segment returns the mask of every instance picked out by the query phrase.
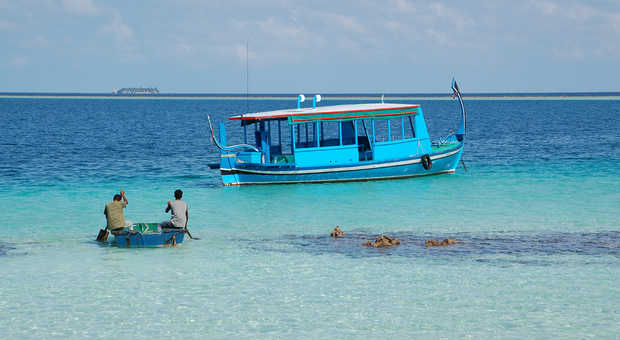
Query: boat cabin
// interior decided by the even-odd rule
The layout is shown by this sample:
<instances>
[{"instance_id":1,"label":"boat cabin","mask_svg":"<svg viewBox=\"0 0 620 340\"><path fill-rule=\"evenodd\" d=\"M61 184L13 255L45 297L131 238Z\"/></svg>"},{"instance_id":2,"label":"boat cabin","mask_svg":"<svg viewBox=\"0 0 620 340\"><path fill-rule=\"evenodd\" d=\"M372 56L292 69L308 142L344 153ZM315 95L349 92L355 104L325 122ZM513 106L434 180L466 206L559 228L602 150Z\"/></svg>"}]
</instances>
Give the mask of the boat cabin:
<instances>
[{"instance_id":1,"label":"boat cabin","mask_svg":"<svg viewBox=\"0 0 620 340\"><path fill-rule=\"evenodd\" d=\"M234 152L237 163L256 164L279 167L318 167L344 165L369 162L379 162L404 158L418 157L431 152L431 143L420 105L401 104L373 103L369 104L341 105L307 108L302 108L255 113L233 116L230 120L239 120L243 128L243 143L256 146L251 150L247 147ZM220 123L220 142L226 146L226 136L224 124ZM233 157L233 150L222 151L223 159L226 153Z\"/></svg>"}]
</instances>

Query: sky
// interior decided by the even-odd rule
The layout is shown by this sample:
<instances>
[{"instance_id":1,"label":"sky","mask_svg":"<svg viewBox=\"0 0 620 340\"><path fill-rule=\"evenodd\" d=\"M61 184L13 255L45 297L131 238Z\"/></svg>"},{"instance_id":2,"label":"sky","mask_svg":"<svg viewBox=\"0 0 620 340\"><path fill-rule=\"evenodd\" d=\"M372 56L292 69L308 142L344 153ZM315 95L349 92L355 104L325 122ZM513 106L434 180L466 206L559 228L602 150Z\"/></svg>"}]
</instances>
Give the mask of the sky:
<instances>
[{"instance_id":1,"label":"sky","mask_svg":"<svg viewBox=\"0 0 620 340\"><path fill-rule=\"evenodd\" d=\"M384 0L376 1L297 1L275 0L246 1L228 0L123 1L73 0L0 0L0 92L107 92L124 87L158 87L163 93L246 93L266 93L448 93L452 76L458 80L463 92L537 92L620 91L620 1L525 0L447 1Z\"/></svg>"}]
</instances>

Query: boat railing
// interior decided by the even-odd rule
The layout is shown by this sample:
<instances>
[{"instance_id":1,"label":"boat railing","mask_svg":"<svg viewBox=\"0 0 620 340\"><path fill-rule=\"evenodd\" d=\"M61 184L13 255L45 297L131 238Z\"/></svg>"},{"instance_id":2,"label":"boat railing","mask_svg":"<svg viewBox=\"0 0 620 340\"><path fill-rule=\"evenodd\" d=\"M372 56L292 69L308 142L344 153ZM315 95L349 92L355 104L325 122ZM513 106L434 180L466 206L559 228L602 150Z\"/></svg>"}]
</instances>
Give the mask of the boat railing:
<instances>
[{"instance_id":1,"label":"boat railing","mask_svg":"<svg viewBox=\"0 0 620 340\"><path fill-rule=\"evenodd\" d=\"M253 146L248 144L241 144L229 146L222 146L217 139L214 134L214 130L212 125L211 118L209 114L207 114L208 121L211 134L211 139L214 143L215 146L221 151L231 151L237 149L250 149L256 152L260 152L260 150Z\"/></svg>"},{"instance_id":2,"label":"boat railing","mask_svg":"<svg viewBox=\"0 0 620 340\"><path fill-rule=\"evenodd\" d=\"M397 139L378 141L378 140L373 143L376 145L386 145L404 143L423 141L429 140L429 138L405 138L403 139Z\"/></svg>"},{"instance_id":3,"label":"boat railing","mask_svg":"<svg viewBox=\"0 0 620 340\"><path fill-rule=\"evenodd\" d=\"M457 135L456 137L456 132L452 129L450 129L449 134L445 136L439 138L439 140L433 141L430 143L434 146L442 146L440 145L451 143L458 142Z\"/></svg>"}]
</instances>

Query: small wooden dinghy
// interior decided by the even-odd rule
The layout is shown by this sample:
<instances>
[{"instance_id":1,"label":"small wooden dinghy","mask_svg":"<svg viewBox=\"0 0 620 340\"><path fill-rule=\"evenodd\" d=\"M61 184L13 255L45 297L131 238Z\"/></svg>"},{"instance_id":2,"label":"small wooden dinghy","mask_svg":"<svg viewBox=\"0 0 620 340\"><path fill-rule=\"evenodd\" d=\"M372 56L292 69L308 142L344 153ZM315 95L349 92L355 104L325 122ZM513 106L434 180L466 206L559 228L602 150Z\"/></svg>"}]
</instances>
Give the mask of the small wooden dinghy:
<instances>
[{"instance_id":1,"label":"small wooden dinghy","mask_svg":"<svg viewBox=\"0 0 620 340\"><path fill-rule=\"evenodd\" d=\"M173 247L183 243L185 233L184 229L170 228L159 228L158 223L137 223L130 227L126 227L121 229L110 231L114 236L113 244L119 247L128 248L155 247L164 247L169 246Z\"/></svg>"}]
</instances>

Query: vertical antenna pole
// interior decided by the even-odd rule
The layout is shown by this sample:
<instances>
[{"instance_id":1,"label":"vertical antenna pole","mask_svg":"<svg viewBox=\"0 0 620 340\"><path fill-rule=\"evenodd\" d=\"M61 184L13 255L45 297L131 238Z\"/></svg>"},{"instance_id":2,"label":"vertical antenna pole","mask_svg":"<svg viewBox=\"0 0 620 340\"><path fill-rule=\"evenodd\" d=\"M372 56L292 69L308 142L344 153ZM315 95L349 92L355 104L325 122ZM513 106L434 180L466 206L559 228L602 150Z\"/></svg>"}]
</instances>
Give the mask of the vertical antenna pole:
<instances>
[{"instance_id":1,"label":"vertical antenna pole","mask_svg":"<svg viewBox=\"0 0 620 340\"><path fill-rule=\"evenodd\" d=\"M249 57L248 59L249 53L249 44L247 40L246 42L246 113L249 113L249 104L248 100L249 90L249 66L248 68L249 62Z\"/></svg>"}]
</instances>

